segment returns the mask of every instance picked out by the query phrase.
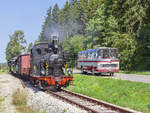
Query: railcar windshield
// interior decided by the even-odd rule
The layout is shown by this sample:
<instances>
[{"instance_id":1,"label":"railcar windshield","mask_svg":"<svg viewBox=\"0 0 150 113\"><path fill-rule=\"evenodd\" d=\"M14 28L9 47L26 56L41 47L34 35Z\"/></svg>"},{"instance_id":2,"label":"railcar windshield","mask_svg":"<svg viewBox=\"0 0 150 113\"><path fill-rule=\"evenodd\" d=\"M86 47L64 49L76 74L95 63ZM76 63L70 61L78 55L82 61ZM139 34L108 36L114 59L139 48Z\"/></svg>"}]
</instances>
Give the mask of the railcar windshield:
<instances>
[{"instance_id":1,"label":"railcar windshield","mask_svg":"<svg viewBox=\"0 0 150 113\"><path fill-rule=\"evenodd\" d=\"M110 58L109 51L110 53L109 49L103 49L103 53L102 58L106 59L109 58Z\"/></svg>"},{"instance_id":2,"label":"railcar windshield","mask_svg":"<svg viewBox=\"0 0 150 113\"><path fill-rule=\"evenodd\" d=\"M97 58L100 59L118 59L118 50L115 48L108 48L104 49L99 49L97 53Z\"/></svg>"}]
</instances>

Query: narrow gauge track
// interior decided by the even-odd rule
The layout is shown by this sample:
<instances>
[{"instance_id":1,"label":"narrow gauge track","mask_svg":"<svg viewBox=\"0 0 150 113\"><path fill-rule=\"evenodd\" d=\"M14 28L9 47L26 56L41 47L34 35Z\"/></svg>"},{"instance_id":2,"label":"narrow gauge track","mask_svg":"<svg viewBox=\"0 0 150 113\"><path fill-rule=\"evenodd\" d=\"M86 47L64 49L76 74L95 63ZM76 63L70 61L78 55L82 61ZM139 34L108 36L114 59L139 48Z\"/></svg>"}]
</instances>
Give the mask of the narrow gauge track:
<instances>
[{"instance_id":1,"label":"narrow gauge track","mask_svg":"<svg viewBox=\"0 0 150 113\"><path fill-rule=\"evenodd\" d=\"M52 94L52 95L57 97L58 98L62 99L72 104L74 104L81 108L85 109L86 110L91 113L136 113L138 112L127 108L120 107L106 102L102 101L92 98L76 93L66 90L63 90L63 89L59 92L47 91L45 92Z\"/></svg>"},{"instance_id":2,"label":"narrow gauge track","mask_svg":"<svg viewBox=\"0 0 150 113\"><path fill-rule=\"evenodd\" d=\"M137 111L136 111L126 108L114 105L103 101L92 98L84 95L72 92L67 90L61 89L61 91L55 92L48 90L45 91L49 94L51 94L56 97L66 101L72 104L76 105L81 108L82 108L91 113L142 113ZM27 87L26 86L24 82L25 81L22 81L19 77L19 79L21 83L23 88ZM31 83L30 85L32 86Z\"/></svg>"}]
</instances>

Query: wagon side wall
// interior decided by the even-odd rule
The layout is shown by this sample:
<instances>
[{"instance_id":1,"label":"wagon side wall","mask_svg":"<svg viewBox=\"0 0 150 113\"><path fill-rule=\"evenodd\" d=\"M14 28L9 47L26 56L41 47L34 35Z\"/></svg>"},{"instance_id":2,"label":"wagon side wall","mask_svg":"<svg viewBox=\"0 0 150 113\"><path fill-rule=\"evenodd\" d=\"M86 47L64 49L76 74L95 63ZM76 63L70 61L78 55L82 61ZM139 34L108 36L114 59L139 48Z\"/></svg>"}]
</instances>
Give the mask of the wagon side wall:
<instances>
[{"instance_id":1,"label":"wagon side wall","mask_svg":"<svg viewBox=\"0 0 150 113\"><path fill-rule=\"evenodd\" d=\"M28 54L24 55L22 55L18 57L18 71L19 75L23 75L28 76L30 73L30 55Z\"/></svg>"}]
</instances>

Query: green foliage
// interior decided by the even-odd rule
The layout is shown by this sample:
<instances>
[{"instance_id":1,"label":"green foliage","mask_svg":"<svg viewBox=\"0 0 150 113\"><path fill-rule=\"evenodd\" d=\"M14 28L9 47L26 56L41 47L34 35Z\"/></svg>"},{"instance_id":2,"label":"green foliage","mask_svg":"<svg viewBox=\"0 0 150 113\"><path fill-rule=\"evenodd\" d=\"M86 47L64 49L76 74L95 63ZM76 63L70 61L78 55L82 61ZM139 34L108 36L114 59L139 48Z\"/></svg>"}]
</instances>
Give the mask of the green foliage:
<instances>
[{"instance_id":1,"label":"green foliage","mask_svg":"<svg viewBox=\"0 0 150 113\"><path fill-rule=\"evenodd\" d=\"M13 58L14 57L18 56L19 54L27 52L26 51L26 40L24 38L24 32L20 30L16 31L15 30L14 34L9 36L10 38L10 40L7 45L6 52L6 57L7 61Z\"/></svg>"},{"instance_id":2,"label":"green foliage","mask_svg":"<svg viewBox=\"0 0 150 113\"><path fill-rule=\"evenodd\" d=\"M53 22L57 23L58 22L58 18L59 8L57 4L56 3L52 11L52 18ZM50 15L47 16L50 17Z\"/></svg>"},{"instance_id":3,"label":"green foliage","mask_svg":"<svg viewBox=\"0 0 150 113\"><path fill-rule=\"evenodd\" d=\"M59 13L58 18L59 16L58 21L59 19L59 24L66 24L69 20L70 18L69 17L70 5L67 1L64 7Z\"/></svg>"},{"instance_id":4,"label":"green foliage","mask_svg":"<svg viewBox=\"0 0 150 113\"><path fill-rule=\"evenodd\" d=\"M38 38L38 42L39 41L45 40L44 39L43 35L42 35L44 31L48 24L50 24L52 21L52 8L51 5L47 11L47 16L46 16L44 24L42 26L42 31L39 36Z\"/></svg>"},{"instance_id":5,"label":"green foliage","mask_svg":"<svg viewBox=\"0 0 150 113\"><path fill-rule=\"evenodd\" d=\"M138 41L138 48L136 52L136 56L135 56L136 58L136 62L138 66L139 64L138 69L139 70L150 70L150 51L149 53L150 49L150 23L148 24L143 25L143 26L140 31Z\"/></svg>"},{"instance_id":6,"label":"green foliage","mask_svg":"<svg viewBox=\"0 0 150 113\"><path fill-rule=\"evenodd\" d=\"M33 48L33 43L32 42L28 45L27 52L30 53L32 46Z\"/></svg>"},{"instance_id":7,"label":"green foliage","mask_svg":"<svg viewBox=\"0 0 150 113\"><path fill-rule=\"evenodd\" d=\"M136 41L128 34L122 34L118 35L118 36L114 38L112 46L118 48L118 49L120 52L121 57L120 58L120 66L122 70L129 70L134 69L134 63L133 59L134 53L136 49Z\"/></svg>"},{"instance_id":8,"label":"green foliage","mask_svg":"<svg viewBox=\"0 0 150 113\"><path fill-rule=\"evenodd\" d=\"M149 108L150 102L150 94L149 96L150 89L149 84L136 82L125 81L117 79L106 78L91 76L86 76L78 74L75 74L74 77L74 85L69 87L68 89L73 91L79 93L92 97L102 100L121 106L126 107L140 111L145 112L150 112L150 106Z\"/></svg>"},{"instance_id":9,"label":"green foliage","mask_svg":"<svg viewBox=\"0 0 150 113\"><path fill-rule=\"evenodd\" d=\"M67 52L67 56L65 57L67 57L67 61L70 66L75 66L77 59L78 52L84 50L84 37L80 35L77 35L69 39L64 42L63 43L63 47L66 52Z\"/></svg>"},{"instance_id":10,"label":"green foliage","mask_svg":"<svg viewBox=\"0 0 150 113\"><path fill-rule=\"evenodd\" d=\"M68 53L73 54L73 50L71 53L68 40L72 40L72 38L75 38L78 34L84 36L83 48L86 49L95 48L101 46L115 47L119 49L121 55L120 59L121 63L121 69L126 70L149 70L150 64L149 56L150 42L149 37L150 39L150 30L149 32L150 26L150 1L144 0L125 0L127 1L119 0L78 0L73 0L69 2L67 1L63 8L61 9L58 8L57 3L53 9L49 8L45 22L42 32L46 26L53 21L52 20L62 27L64 34L64 39L66 39L65 45L65 49ZM44 38L41 33L39 37L39 42ZM74 45L71 50L76 49Z\"/></svg>"}]
</instances>

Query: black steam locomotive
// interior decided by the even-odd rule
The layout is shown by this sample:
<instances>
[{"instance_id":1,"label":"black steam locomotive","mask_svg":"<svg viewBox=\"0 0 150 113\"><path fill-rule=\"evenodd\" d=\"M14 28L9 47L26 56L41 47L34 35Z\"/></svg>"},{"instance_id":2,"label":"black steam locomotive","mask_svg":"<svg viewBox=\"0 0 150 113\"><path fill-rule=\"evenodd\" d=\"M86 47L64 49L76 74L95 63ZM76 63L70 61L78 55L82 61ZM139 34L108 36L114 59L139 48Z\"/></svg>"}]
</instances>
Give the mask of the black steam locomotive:
<instances>
[{"instance_id":1,"label":"black steam locomotive","mask_svg":"<svg viewBox=\"0 0 150 113\"><path fill-rule=\"evenodd\" d=\"M58 44L58 40L56 36L53 36L50 42L44 42L34 45L32 49L31 50L31 54L20 55L14 62L14 60L10 61L9 65L10 69L14 71L13 73L19 74L22 78L27 78L32 84L37 85L42 89L48 89L52 87L56 89L61 89L59 88L68 86L73 79L71 71L67 71L67 66L66 61L65 54L62 50L62 47Z\"/></svg>"}]
</instances>

